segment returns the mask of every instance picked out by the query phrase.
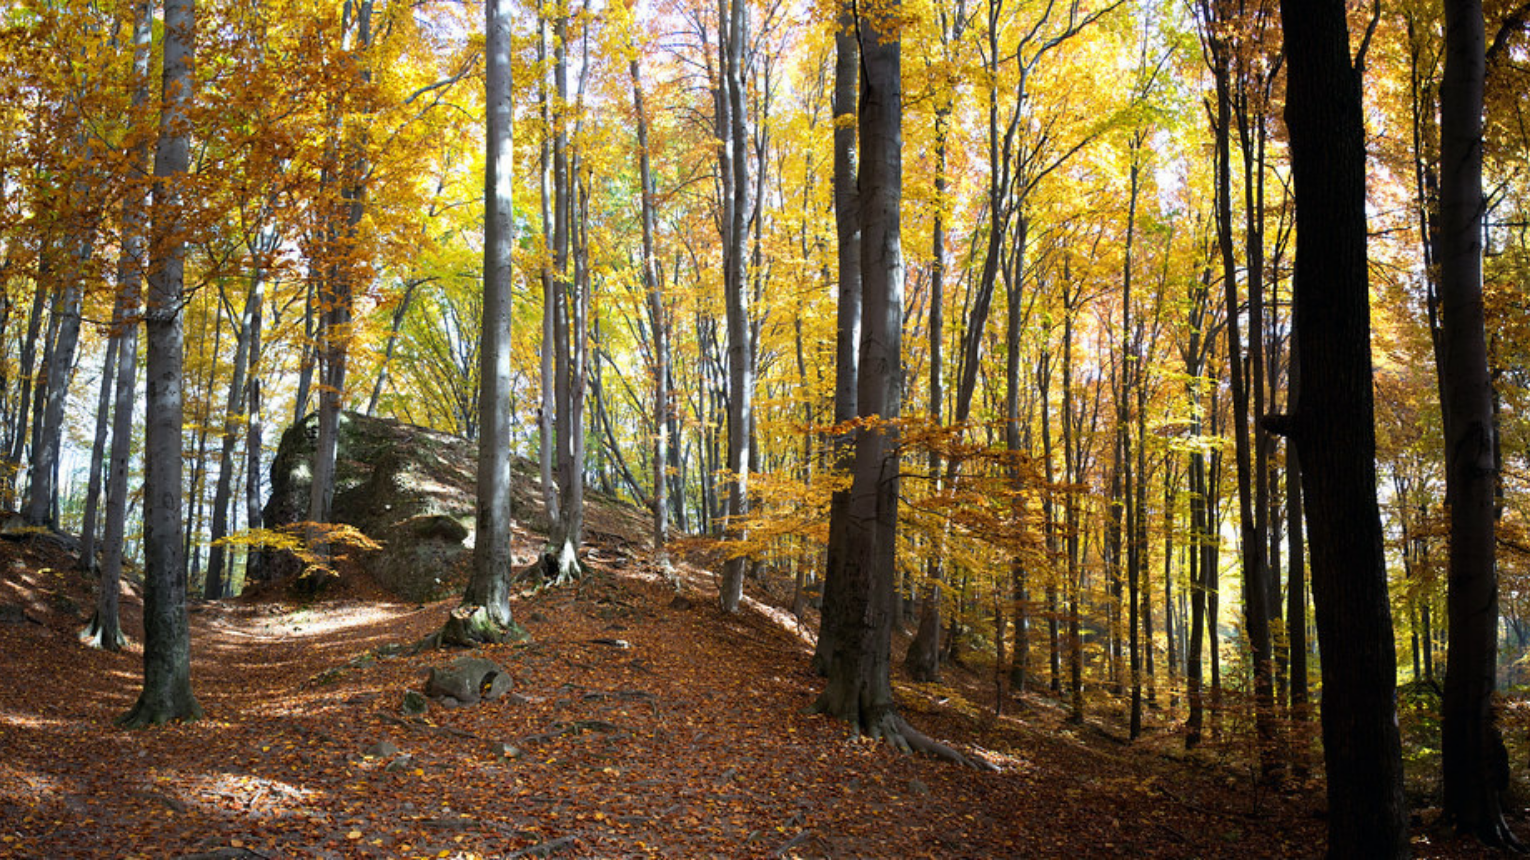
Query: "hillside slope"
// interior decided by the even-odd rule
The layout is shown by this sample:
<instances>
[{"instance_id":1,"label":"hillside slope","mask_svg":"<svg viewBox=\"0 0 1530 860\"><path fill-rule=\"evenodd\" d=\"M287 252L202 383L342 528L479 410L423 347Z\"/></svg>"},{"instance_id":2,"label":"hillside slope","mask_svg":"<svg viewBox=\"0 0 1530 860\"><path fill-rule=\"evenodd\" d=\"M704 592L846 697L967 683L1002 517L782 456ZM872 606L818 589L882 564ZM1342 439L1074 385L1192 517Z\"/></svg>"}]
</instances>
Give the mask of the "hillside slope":
<instances>
[{"instance_id":1,"label":"hillside slope","mask_svg":"<svg viewBox=\"0 0 1530 860\"><path fill-rule=\"evenodd\" d=\"M1323 831L1311 790L1290 797L1257 792L1245 772L1165 755L1174 738L1129 749L1096 730L1068 728L1045 699L1027 698L1006 718L970 702L982 685L899 688L904 710L925 730L999 766L984 774L848 737L841 724L804 714L820 683L807 669L808 641L786 613L752 601L746 613L726 619L713 608L711 574L688 568L689 598L680 598L620 543L591 548L592 573L579 587L524 595L513 605L532 642L480 649L514 679L510 696L455 710L433 704L422 718L401 714L403 694L456 654L396 652L440 625L452 601L417 606L347 598L311 603L235 601L193 606L194 685L208 716L203 722L145 731L118 731L110 722L132 704L139 682L139 656L83 650L73 639L88 599L61 548L36 540L0 542L0 604L23 607L0 621L0 853L4 857L437 857L590 856L740 857L1316 856ZM137 630L135 601L129 598L127 629Z\"/></svg>"}]
</instances>

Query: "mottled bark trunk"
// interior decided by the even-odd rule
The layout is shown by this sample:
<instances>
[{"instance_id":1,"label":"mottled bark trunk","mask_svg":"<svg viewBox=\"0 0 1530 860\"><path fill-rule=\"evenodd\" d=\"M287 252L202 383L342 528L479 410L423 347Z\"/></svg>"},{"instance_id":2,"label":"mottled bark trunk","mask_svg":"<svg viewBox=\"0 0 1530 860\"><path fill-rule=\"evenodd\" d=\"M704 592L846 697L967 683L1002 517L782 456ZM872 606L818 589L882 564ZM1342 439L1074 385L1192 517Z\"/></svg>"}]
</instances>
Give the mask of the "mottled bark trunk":
<instances>
[{"instance_id":1,"label":"mottled bark trunk","mask_svg":"<svg viewBox=\"0 0 1530 860\"><path fill-rule=\"evenodd\" d=\"M137 345L142 285L145 262L151 129L135 125L129 146L129 166L132 172L122 202L120 251L116 275L116 290L111 337L118 342L118 361L115 370L113 416L107 480L100 580L95 614L82 637L87 643L115 652L127 643L120 627L119 604L124 539L126 530L128 485L136 395ZM132 104L135 118L151 97L150 74L153 20L149 0L139 0L133 4L133 32L134 48Z\"/></svg>"},{"instance_id":2,"label":"mottled bark trunk","mask_svg":"<svg viewBox=\"0 0 1530 860\"><path fill-rule=\"evenodd\" d=\"M859 362L858 411L862 417L893 421L900 416L902 375L901 344L903 269L900 229L902 171L901 146L901 74L895 5L878 11L877 19L860 18L862 80L860 94L860 205L862 232L862 275L864 319ZM895 711L890 682L890 659L898 495L897 429L893 424L879 423L858 433L842 575L852 600L833 609L841 613L840 638L828 668L828 683L814 708L849 722L859 732L905 744L904 726Z\"/></svg>"},{"instance_id":3,"label":"mottled bark trunk","mask_svg":"<svg viewBox=\"0 0 1530 860\"><path fill-rule=\"evenodd\" d=\"M727 528L740 540L745 536L743 518L747 515L754 386L752 332L746 249L752 210L744 78L747 31L747 4L742 0L719 0L720 73L717 123L723 157L720 169L728 176L722 187L728 199L725 211L723 262L728 341L727 354L728 373ZM737 613L748 559L743 555L732 555L723 566L720 601L723 612Z\"/></svg>"},{"instance_id":4,"label":"mottled bark trunk","mask_svg":"<svg viewBox=\"0 0 1530 860\"><path fill-rule=\"evenodd\" d=\"M480 358L476 527L472 574L462 603L485 613L482 623L501 633L513 624L509 602L512 566L511 537L511 445L509 400L512 383L511 352L511 267L514 238L512 195L512 108L510 78L510 0L487 0L485 7L486 61L486 118L484 200L485 213L484 288Z\"/></svg>"},{"instance_id":5,"label":"mottled bark trunk","mask_svg":"<svg viewBox=\"0 0 1530 860\"><path fill-rule=\"evenodd\" d=\"M144 539L144 684L135 706L118 722L134 727L202 717L202 710L193 693L190 675L190 643L186 604L186 582L182 556L182 316L185 239L183 184L190 164L190 136L187 115L193 92L194 3L190 0L167 0L164 18L164 62L159 144L155 153L153 208L148 272L147 345L147 418L145 432Z\"/></svg>"}]
</instances>

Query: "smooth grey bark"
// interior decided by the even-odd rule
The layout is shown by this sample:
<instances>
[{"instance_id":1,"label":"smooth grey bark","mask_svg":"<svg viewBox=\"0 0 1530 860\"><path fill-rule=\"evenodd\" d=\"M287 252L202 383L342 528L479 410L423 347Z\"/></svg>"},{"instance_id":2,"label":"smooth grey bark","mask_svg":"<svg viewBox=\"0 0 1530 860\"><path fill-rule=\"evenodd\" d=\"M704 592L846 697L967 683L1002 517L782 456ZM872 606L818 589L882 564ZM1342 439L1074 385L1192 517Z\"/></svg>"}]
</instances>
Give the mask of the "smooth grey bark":
<instances>
[{"instance_id":1,"label":"smooth grey bark","mask_svg":"<svg viewBox=\"0 0 1530 860\"><path fill-rule=\"evenodd\" d=\"M404 292L394 310L390 324L389 334L386 340L383 355L365 412L369 417L375 414L382 393L390 381L390 367L397 345L402 327L412 303L415 292L426 280L413 279L404 284Z\"/></svg>"},{"instance_id":2,"label":"smooth grey bark","mask_svg":"<svg viewBox=\"0 0 1530 860\"><path fill-rule=\"evenodd\" d=\"M641 199L642 253L641 273L646 297L651 337L651 366L654 404L652 465L653 473L653 492L649 501L653 514L652 538L654 564L662 571L669 572L670 561L667 549L669 508L667 470L671 440L669 434L672 417L672 394L669 386L670 368L669 314L655 252L656 214L656 193L651 163L648 116L637 50L635 44L628 70L632 81L638 152Z\"/></svg>"},{"instance_id":3,"label":"smooth grey bark","mask_svg":"<svg viewBox=\"0 0 1530 860\"><path fill-rule=\"evenodd\" d=\"M899 471L897 420L901 411L902 378L901 345L903 270L900 221L902 173L901 106L901 70L896 19L900 6L896 3L877 10L877 18L859 16L861 55L859 190L862 234L862 291L864 315L859 362L858 413L875 423L857 433L845 555L840 558L850 601L824 610L840 613L840 637L829 665L827 685L813 708L848 722L857 731L904 747L918 737L896 713L890 682L890 641L893 613Z\"/></svg>"},{"instance_id":4,"label":"smooth grey bark","mask_svg":"<svg viewBox=\"0 0 1530 860\"><path fill-rule=\"evenodd\" d=\"M511 348L511 269L514 238L513 205L513 126L510 78L510 0L489 0L485 3L486 63L486 150L484 192L485 217L483 326L481 335L477 491L477 525L472 575L462 604L482 610L486 616L481 623L492 626L496 634L508 630L513 623L509 603L512 560L511 541L511 494L512 466L509 399L512 385Z\"/></svg>"},{"instance_id":5,"label":"smooth grey bark","mask_svg":"<svg viewBox=\"0 0 1530 860\"><path fill-rule=\"evenodd\" d=\"M26 520L32 525L56 529L58 463L63 432L64 410L80 332L84 269L92 253L94 227L86 227L82 235L71 236L70 261L62 275L63 289L54 299L52 330L45 366L46 379L39 393L37 421L35 425ZM90 157L87 146L86 159Z\"/></svg>"},{"instance_id":6,"label":"smooth grey bark","mask_svg":"<svg viewBox=\"0 0 1530 860\"><path fill-rule=\"evenodd\" d=\"M951 115L954 109L954 96L949 95L935 108L934 183L936 202L932 223L929 323L929 417L934 426L942 424L944 396L943 376L945 317L946 234L945 203L948 190L948 143ZM930 580L929 591L921 604L918 626L905 655L904 666L915 681L938 681L940 677L940 645L942 585L945 573L943 533L933 544L926 565L926 576ZM967 19L966 0L957 0L953 9L940 9L942 48L946 59L950 60L952 46L960 43ZM931 446L927 464L932 493L940 493L942 485L942 458L936 446Z\"/></svg>"},{"instance_id":7,"label":"smooth grey bark","mask_svg":"<svg viewBox=\"0 0 1530 860\"><path fill-rule=\"evenodd\" d=\"M555 418L554 423L558 517L553 519L545 554L549 567L547 572L556 584L567 584L579 576L581 569L577 554L582 541L584 481L584 429L583 412L586 392L588 287L587 244L583 226L588 207L581 205L580 164L576 153L571 152L566 118L560 109L557 115L553 154L554 213L552 305L543 311L552 313ZM567 16L562 9L554 23L554 75L559 105L568 103ZM577 98L582 105L586 75L581 71Z\"/></svg>"},{"instance_id":8,"label":"smooth grey bark","mask_svg":"<svg viewBox=\"0 0 1530 860\"><path fill-rule=\"evenodd\" d=\"M719 148L719 168L724 196L723 254L725 306L727 323L728 413L727 468L729 474L726 513L728 528L741 540L749 507L748 490L752 440L754 368L746 251L752 212L745 91L745 44L748 40L746 0L719 0L719 36L720 72L717 93L717 134L723 143ZM741 597L748 558L736 554L725 562L720 590L720 606L725 613L737 613Z\"/></svg>"},{"instance_id":9,"label":"smooth grey bark","mask_svg":"<svg viewBox=\"0 0 1530 860\"><path fill-rule=\"evenodd\" d=\"M8 502L18 497L21 468L28 438L29 416L33 398L34 373L37 357L37 347L45 307L46 289L34 289L26 333L21 345L19 374L21 388L17 401L17 412L10 430L12 443L9 452L8 498Z\"/></svg>"},{"instance_id":10,"label":"smooth grey bark","mask_svg":"<svg viewBox=\"0 0 1530 860\"><path fill-rule=\"evenodd\" d=\"M193 99L194 0L165 0L162 107L159 142L155 153L147 312L147 385L144 499L144 685L135 706L117 722L131 728L202 717L202 709L191 689L190 642L186 605L186 581L182 555L182 385L185 228L182 213L185 179L190 163L190 131L187 113Z\"/></svg>"},{"instance_id":11,"label":"smooth grey bark","mask_svg":"<svg viewBox=\"0 0 1530 860\"><path fill-rule=\"evenodd\" d=\"M340 257L349 257L363 215L368 169L365 154L359 141L349 141L350 152L345 156L339 214L344 225L330 224L326 229L343 237L343 241L331 243L330 252L338 256L328 262L319 290L322 309L317 347L321 382L318 413L318 432L314 456L310 499L309 520L315 523L329 523L335 489L335 475L341 407L345 388L355 274L353 262ZM364 86L371 81L372 73L364 57L372 43L372 0L360 0L357 7L356 38L351 50L360 56L359 82Z\"/></svg>"},{"instance_id":12,"label":"smooth grey bark","mask_svg":"<svg viewBox=\"0 0 1530 860\"><path fill-rule=\"evenodd\" d=\"M263 522L262 464L263 431L261 369L264 294L256 293L251 311L248 371L245 394L245 406L247 418L245 440L245 479L246 527L252 529L261 527ZM274 225L268 223L258 236L255 252L259 265L265 266L277 247L279 235ZM261 565L264 553L246 553L246 581L260 581L266 577Z\"/></svg>"},{"instance_id":13,"label":"smooth grey bark","mask_svg":"<svg viewBox=\"0 0 1530 860\"><path fill-rule=\"evenodd\" d=\"M91 571L96 568L97 538L101 491L110 419L110 410L115 381L115 371L121 338L108 336L97 398L95 428L92 438L88 481L80 535L81 548L78 563L80 570ZM121 324L115 318L113 324Z\"/></svg>"},{"instance_id":14,"label":"smooth grey bark","mask_svg":"<svg viewBox=\"0 0 1530 860\"><path fill-rule=\"evenodd\" d=\"M1482 291L1483 222L1486 205L1482 188L1483 106L1485 78L1485 33L1481 0L1445 0L1445 65L1441 82L1439 222L1440 384L1445 430L1446 495L1449 502L1450 542L1447 611L1449 643L1442 711L1442 764L1445 813L1460 830L1472 833L1489 844L1520 848L1520 843L1504 820L1502 795L1509 787L1509 762L1494 713L1499 624L1495 534L1498 476L1493 389L1488 359Z\"/></svg>"},{"instance_id":15,"label":"smooth grey bark","mask_svg":"<svg viewBox=\"0 0 1530 860\"><path fill-rule=\"evenodd\" d=\"M837 239L837 280L834 424L843 425L857 417L858 367L862 316L861 285L861 233L857 186L856 125L858 111L860 48L853 15L847 6L841 12L835 37L836 53L833 104L834 125L833 200ZM841 488L831 494L823 599L825 606L839 606L851 598L842 577L850 488ZM837 613L823 612L812 665L819 674L826 674L840 635ZM831 442L835 471L848 471L853 467L855 439L854 433L837 433ZM923 635L926 641L939 641L937 631Z\"/></svg>"},{"instance_id":16,"label":"smooth grey bark","mask_svg":"<svg viewBox=\"0 0 1530 860\"><path fill-rule=\"evenodd\" d=\"M255 260L236 332L236 348L225 408L224 430L221 434L219 468L212 508L208 563L203 597L212 600L228 597L232 583L231 555L220 542L230 531L229 510L233 493L233 480L236 469L236 449L241 421L245 418L239 411L247 402L246 380L257 309L262 300L264 272L259 262Z\"/></svg>"},{"instance_id":17,"label":"smooth grey bark","mask_svg":"<svg viewBox=\"0 0 1530 860\"><path fill-rule=\"evenodd\" d=\"M1410 850L1395 696L1395 653L1376 482L1370 337L1365 176L1366 156L1361 77L1351 57L1345 4L1339 0L1282 0L1288 78L1286 111L1296 203L1295 345L1302 368L1324 370L1304 376L1298 410L1286 422L1288 439L1299 447L1309 538L1311 576L1322 662L1322 720L1328 796L1328 857L1406 857Z\"/></svg>"},{"instance_id":18,"label":"smooth grey bark","mask_svg":"<svg viewBox=\"0 0 1530 860\"><path fill-rule=\"evenodd\" d=\"M541 341L539 348L541 398L538 416L540 485L546 518L551 528L561 517L555 473L556 442L554 420L557 408L556 395L556 332L554 323L557 299L552 267L544 262L540 274L543 302ZM544 258L558 259L554 234L556 217L552 208L551 172L555 168L549 143L561 130L561 116L555 126L545 73L538 76L538 92L542 125L545 130L539 146L539 181ZM539 9L538 24L538 68L546 68L548 43L547 20L544 12ZM560 90L559 105L567 94ZM560 188L564 184L559 177L556 181Z\"/></svg>"},{"instance_id":19,"label":"smooth grey bark","mask_svg":"<svg viewBox=\"0 0 1530 860\"><path fill-rule=\"evenodd\" d=\"M83 642L108 650L120 650L127 642L120 628L119 599L128 503L128 490L136 393L138 327L147 243L145 233L149 195L151 129L135 126L130 131L129 160L130 173L121 206L121 244L116 275L116 290L111 337L118 342L111 438L97 604L94 616L82 635ZM150 98L150 72L153 20L149 0L137 0L133 6L133 116L138 117Z\"/></svg>"}]
</instances>

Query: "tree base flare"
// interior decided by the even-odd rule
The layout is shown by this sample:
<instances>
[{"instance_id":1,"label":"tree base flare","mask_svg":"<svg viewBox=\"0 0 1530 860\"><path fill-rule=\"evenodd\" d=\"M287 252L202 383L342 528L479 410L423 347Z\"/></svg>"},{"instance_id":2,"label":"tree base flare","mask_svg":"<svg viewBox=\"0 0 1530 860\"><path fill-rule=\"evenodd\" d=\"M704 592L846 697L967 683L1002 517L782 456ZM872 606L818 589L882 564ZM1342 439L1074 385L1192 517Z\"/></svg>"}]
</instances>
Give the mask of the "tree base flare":
<instances>
[{"instance_id":1,"label":"tree base flare","mask_svg":"<svg viewBox=\"0 0 1530 860\"><path fill-rule=\"evenodd\" d=\"M79 631L78 638L84 647L114 652L119 652L129 644L130 640L114 624L109 630L107 625L103 624L98 610L92 617L87 625Z\"/></svg>"},{"instance_id":2,"label":"tree base flare","mask_svg":"<svg viewBox=\"0 0 1530 860\"><path fill-rule=\"evenodd\" d=\"M116 720L116 725L121 728L134 729L165 725L176 722L193 722L201 719L204 715L203 710L194 696L189 691L182 696L170 697L169 701L161 700L151 701L144 697L140 698L131 710Z\"/></svg>"},{"instance_id":3,"label":"tree base flare","mask_svg":"<svg viewBox=\"0 0 1530 860\"><path fill-rule=\"evenodd\" d=\"M502 623L494 619L486 607L473 605L462 605L451 611L441 631L435 637L434 647L473 647L484 644L497 644L509 641L524 641L530 638L528 632L514 621L508 620Z\"/></svg>"}]
</instances>

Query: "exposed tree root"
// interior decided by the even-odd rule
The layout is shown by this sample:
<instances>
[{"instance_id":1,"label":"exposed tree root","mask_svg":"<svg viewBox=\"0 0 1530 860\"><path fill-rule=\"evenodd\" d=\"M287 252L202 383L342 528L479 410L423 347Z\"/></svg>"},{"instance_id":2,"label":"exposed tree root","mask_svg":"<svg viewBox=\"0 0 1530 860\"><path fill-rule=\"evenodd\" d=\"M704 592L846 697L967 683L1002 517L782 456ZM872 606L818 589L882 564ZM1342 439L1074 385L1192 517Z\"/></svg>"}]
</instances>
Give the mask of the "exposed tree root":
<instances>
[{"instance_id":1,"label":"exposed tree root","mask_svg":"<svg viewBox=\"0 0 1530 860\"><path fill-rule=\"evenodd\" d=\"M575 583L583 573L583 569L578 559L576 551L571 542L565 541L556 553L550 552L546 554L544 562L546 569L544 574L554 587L562 587Z\"/></svg>"},{"instance_id":2,"label":"exposed tree root","mask_svg":"<svg viewBox=\"0 0 1530 860\"><path fill-rule=\"evenodd\" d=\"M980 759L970 759L951 747L935 740L916 729L892 708L887 708L869 718L864 713L857 719L849 720L859 735L885 741L899 751L907 753L919 752L977 770L996 772L998 767ZM808 713L840 716L828 700L826 693L809 709Z\"/></svg>"},{"instance_id":3,"label":"exposed tree root","mask_svg":"<svg viewBox=\"0 0 1530 860\"><path fill-rule=\"evenodd\" d=\"M913 727L899 715L893 717L901 728L901 733L908 747L921 752L978 770L997 772L998 768L994 765L981 759L968 758L953 748L929 737Z\"/></svg>"},{"instance_id":4,"label":"exposed tree root","mask_svg":"<svg viewBox=\"0 0 1530 860\"><path fill-rule=\"evenodd\" d=\"M101 622L101 617L98 611L92 615L88 624L79 632L78 637L81 643L86 647L114 652L118 652L125 648L129 642L128 638L119 629L109 632Z\"/></svg>"}]
</instances>

